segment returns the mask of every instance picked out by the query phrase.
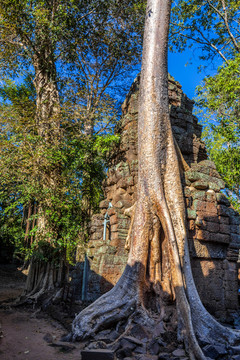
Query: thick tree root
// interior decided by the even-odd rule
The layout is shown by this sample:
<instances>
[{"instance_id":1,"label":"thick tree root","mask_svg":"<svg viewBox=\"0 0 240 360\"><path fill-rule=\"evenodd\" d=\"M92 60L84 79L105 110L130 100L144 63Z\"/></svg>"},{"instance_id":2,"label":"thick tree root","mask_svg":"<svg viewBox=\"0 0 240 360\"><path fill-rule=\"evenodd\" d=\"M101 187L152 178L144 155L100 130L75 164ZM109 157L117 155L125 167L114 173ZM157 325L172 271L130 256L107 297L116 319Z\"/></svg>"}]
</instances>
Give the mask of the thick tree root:
<instances>
[{"instance_id":1,"label":"thick tree root","mask_svg":"<svg viewBox=\"0 0 240 360\"><path fill-rule=\"evenodd\" d=\"M132 279L136 277L137 269L133 269L127 266L123 274L115 287L98 299L92 304L79 313L74 320L72 330L72 336L73 340L85 339L95 335L100 329L105 328L117 323L122 320L128 318L136 309L138 302L138 290L136 284Z\"/></svg>"},{"instance_id":2,"label":"thick tree root","mask_svg":"<svg viewBox=\"0 0 240 360\"><path fill-rule=\"evenodd\" d=\"M190 307L191 309L191 313L194 330L199 340L203 342L207 340L207 342L214 344L223 344L228 347L240 344L240 331L238 330L232 329L222 325L212 316L208 312L203 305L200 298L195 285L190 264L189 252L188 247L186 242L185 247L185 263L184 270L186 285L186 290Z\"/></svg>"},{"instance_id":3,"label":"thick tree root","mask_svg":"<svg viewBox=\"0 0 240 360\"><path fill-rule=\"evenodd\" d=\"M31 305L36 306L36 304L40 305L44 301L45 305L50 303L52 301L57 301L63 292L65 282L63 280L65 276L65 271L63 261L58 267L53 263L47 263L39 261L31 261L29 268L28 278L25 287L25 289L19 298L18 298L13 302L6 304L2 304L3 307L7 306L13 307L17 307L25 305Z\"/></svg>"}]
</instances>

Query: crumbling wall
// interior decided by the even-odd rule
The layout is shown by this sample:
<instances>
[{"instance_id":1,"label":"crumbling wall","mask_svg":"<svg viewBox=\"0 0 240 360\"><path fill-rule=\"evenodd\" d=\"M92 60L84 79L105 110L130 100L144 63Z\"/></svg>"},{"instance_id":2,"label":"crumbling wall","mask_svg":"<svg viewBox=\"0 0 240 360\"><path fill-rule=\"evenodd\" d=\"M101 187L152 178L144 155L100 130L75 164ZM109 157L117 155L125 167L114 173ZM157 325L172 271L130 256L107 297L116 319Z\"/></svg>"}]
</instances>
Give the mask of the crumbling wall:
<instances>
[{"instance_id":1,"label":"crumbling wall","mask_svg":"<svg viewBox=\"0 0 240 360\"><path fill-rule=\"evenodd\" d=\"M193 102L183 94L180 84L169 76L169 91L170 113L173 133L185 160L191 168L183 176L183 187L186 200L189 240L193 273L201 299L210 312L225 320L228 310L235 310L238 305L237 263L240 240L239 229L240 220L239 216L230 205L226 197L220 192L224 187L224 183L217 172L214 164L208 160L205 145L200 139L202 129L192 112ZM100 204L100 213L93 216L90 226L91 237L88 246L88 256L90 263L90 272L88 280L88 299L93 300L111 288L117 281L124 270L128 254L125 246L130 220L124 213L125 209L133 205L136 199L136 191L138 164L137 157L137 129L139 77L133 84L127 97L122 107L122 119L117 130L121 137L120 147L112 161L112 166L108 169L107 177L103 184L105 199ZM103 221L107 211L109 220L106 240L103 241ZM113 208L108 209L110 202Z\"/></svg>"}]
</instances>

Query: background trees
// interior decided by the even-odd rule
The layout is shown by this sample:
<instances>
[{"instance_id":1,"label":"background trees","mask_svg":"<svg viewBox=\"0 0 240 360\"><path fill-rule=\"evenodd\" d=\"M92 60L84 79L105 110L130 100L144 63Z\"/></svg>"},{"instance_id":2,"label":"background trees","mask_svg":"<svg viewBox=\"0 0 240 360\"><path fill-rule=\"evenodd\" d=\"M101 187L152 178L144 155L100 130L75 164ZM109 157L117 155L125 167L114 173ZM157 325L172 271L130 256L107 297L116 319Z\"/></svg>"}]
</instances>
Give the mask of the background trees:
<instances>
[{"instance_id":1,"label":"background trees","mask_svg":"<svg viewBox=\"0 0 240 360\"><path fill-rule=\"evenodd\" d=\"M239 157L240 153L239 142L240 137L239 88L239 69L240 59L238 53L234 59L228 61L228 65L222 66L218 69L218 73L214 76L207 77L204 82L204 85L198 88L198 98L197 105L203 112L203 116L207 125L205 129L205 136L210 155L217 167L219 172L226 183L226 193L236 209L240 210L240 166Z\"/></svg>"},{"instance_id":2,"label":"background trees","mask_svg":"<svg viewBox=\"0 0 240 360\"><path fill-rule=\"evenodd\" d=\"M7 225L6 219L10 213L16 219L23 216L24 220L20 224L24 231L15 234L18 242L21 237L30 256L38 254L41 259L47 260L46 242L54 247L54 252L62 250L64 260L82 231L87 239L87 225L90 215L94 212L101 197L101 184L111 144L118 139L113 134L113 125L119 115L120 91L115 101L113 94L116 84L121 85L123 77L129 69L138 64L141 46L142 3L138 1L124 2L120 5L115 1L31 1L19 2L4 0L0 2L1 44L0 71L6 80L1 91L2 97L1 130L2 128L0 161L3 176L1 182L3 231ZM27 71L30 74L24 84L23 76ZM12 83L9 79L16 79L16 84Z\"/></svg>"},{"instance_id":3,"label":"background trees","mask_svg":"<svg viewBox=\"0 0 240 360\"><path fill-rule=\"evenodd\" d=\"M178 0L173 8L171 34L171 47L181 51L187 45L191 48L198 48L201 52L199 56L202 62L201 68L205 68L211 64L216 60L222 64L218 69L215 76L208 76L203 80L203 84L198 87L198 95L197 104L201 109L203 117L208 125L205 130L205 138L210 156L216 163L217 169L222 176L226 183L227 187L226 191L235 207L239 209L239 180L240 176L239 167L239 152L238 148L239 130L239 68L240 34L239 30L240 18L240 2L228 0L206 0L208 1L196 0L188 1Z\"/></svg>"}]
</instances>

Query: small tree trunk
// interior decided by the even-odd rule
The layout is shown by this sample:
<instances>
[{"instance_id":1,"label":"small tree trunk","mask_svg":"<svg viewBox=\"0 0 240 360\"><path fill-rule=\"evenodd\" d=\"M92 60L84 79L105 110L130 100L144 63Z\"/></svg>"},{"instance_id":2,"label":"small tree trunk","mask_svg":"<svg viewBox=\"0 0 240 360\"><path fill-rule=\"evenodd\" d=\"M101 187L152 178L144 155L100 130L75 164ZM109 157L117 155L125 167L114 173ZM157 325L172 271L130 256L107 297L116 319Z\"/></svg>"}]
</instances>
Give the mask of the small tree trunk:
<instances>
[{"instance_id":1,"label":"small tree trunk","mask_svg":"<svg viewBox=\"0 0 240 360\"><path fill-rule=\"evenodd\" d=\"M24 241L26 246L30 245L28 243L29 234L31 223L30 216L31 218L32 212L32 206L31 202L28 206L28 210L26 222L26 227Z\"/></svg>"}]
</instances>

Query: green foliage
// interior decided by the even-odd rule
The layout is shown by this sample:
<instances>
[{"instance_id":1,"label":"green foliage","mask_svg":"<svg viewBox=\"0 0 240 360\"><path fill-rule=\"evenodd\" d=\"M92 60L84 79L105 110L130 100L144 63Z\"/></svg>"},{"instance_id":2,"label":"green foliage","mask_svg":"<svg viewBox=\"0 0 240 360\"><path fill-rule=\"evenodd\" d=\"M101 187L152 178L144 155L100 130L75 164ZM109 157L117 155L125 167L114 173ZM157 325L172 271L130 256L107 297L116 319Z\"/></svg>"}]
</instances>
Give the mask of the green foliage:
<instances>
[{"instance_id":1,"label":"green foliage","mask_svg":"<svg viewBox=\"0 0 240 360\"><path fill-rule=\"evenodd\" d=\"M98 204L102 197L101 183L105 176L105 170L111 148L118 141L118 137L108 133L87 137L83 132L79 132L79 124L73 121L63 122L63 135L61 144L57 148L49 145L38 134L34 119L35 103L34 89L28 77L23 84L17 85L9 81L0 90L3 99L0 105L0 124L1 128L0 141L0 236L3 241L16 243L16 254L28 258L34 257L43 260L50 256L52 260L64 250L68 261L72 261L76 245L80 241L87 240L87 234L86 227L92 213L98 209ZM48 225L43 238L38 233L37 220L42 215L38 213L28 216L28 208L34 204L40 205ZM45 177L38 174L47 174L61 165L61 172L57 173L56 182L53 187L46 186ZM42 251L43 243L46 248L50 243L55 253ZM25 232L27 221L31 224L29 231Z\"/></svg>"},{"instance_id":2,"label":"green foliage","mask_svg":"<svg viewBox=\"0 0 240 360\"><path fill-rule=\"evenodd\" d=\"M229 63L219 68L217 74L213 76L206 77L202 85L197 88L198 94L197 105L202 112L206 123L209 125L205 127L204 136L211 159L215 162L217 169L226 183L227 188L227 192L231 201L236 209L240 210L240 119L240 66L240 55L238 54L233 60L229 60Z\"/></svg>"},{"instance_id":3,"label":"green foliage","mask_svg":"<svg viewBox=\"0 0 240 360\"><path fill-rule=\"evenodd\" d=\"M119 116L119 105L122 91L116 91L117 87L123 89L127 71L131 70L140 60L145 1L141 0L121 1L90 0L50 1L42 0L24 1L0 0L0 72L5 81L0 90L1 101L0 108L0 204L1 208L0 221L0 231L3 236L11 238L17 246L17 251L26 257L37 256L45 258L48 251L41 251L50 245L61 254L62 249L69 260L78 240L84 241L88 240L88 223L102 196L101 185L110 156L112 147L119 141L113 133L113 128ZM32 73L24 81L17 85L13 82L15 76L21 77L31 69ZM11 228L11 220L15 224Z\"/></svg>"},{"instance_id":4,"label":"green foliage","mask_svg":"<svg viewBox=\"0 0 240 360\"><path fill-rule=\"evenodd\" d=\"M238 27L240 19L240 0L227 0L223 1L213 0L192 0L188 1L184 0L175 0L172 11L170 35L170 48L179 51L183 51L187 45L189 47L198 47L201 51L200 59L209 63L216 56L220 56L223 61L233 58L236 51L239 52L239 39Z\"/></svg>"},{"instance_id":5,"label":"green foliage","mask_svg":"<svg viewBox=\"0 0 240 360\"><path fill-rule=\"evenodd\" d=\"M229 197L236 208L240 210L240 180L239 151L240 119L239 106L240 84L239 80L240 70L240 51L239 34L240 12L240 0L226 0L222 1L214 0L192 0L188 1L184 0L178 0L174 2L171 23L171 50L183 51L186 46L193 48L199 48L201 51L199 58L203 61L200 69L206 68L217 56L223 63L214 76L208 76L203 80L203 84L197 88L198 97L197 100L198 111L201 115L205 125L204 136L210 157L215 163L219 172L225 181L227 186L226 190Z\"/></svg>"},{"instance_id":6,"label":"green foliage","mask_svg":"<svg viewBox=\"0 0 240 360\"><path fill-rule=\"evenodd\" d=\"M206 127L203 135L205 140L210 157L216 165L218 171L222 177L226 184L226 194L234 207L240 212L240 153L239 142L230 142L226 140L226 138L216 131L209 127Z\"/></svg>"}]
</instances>

